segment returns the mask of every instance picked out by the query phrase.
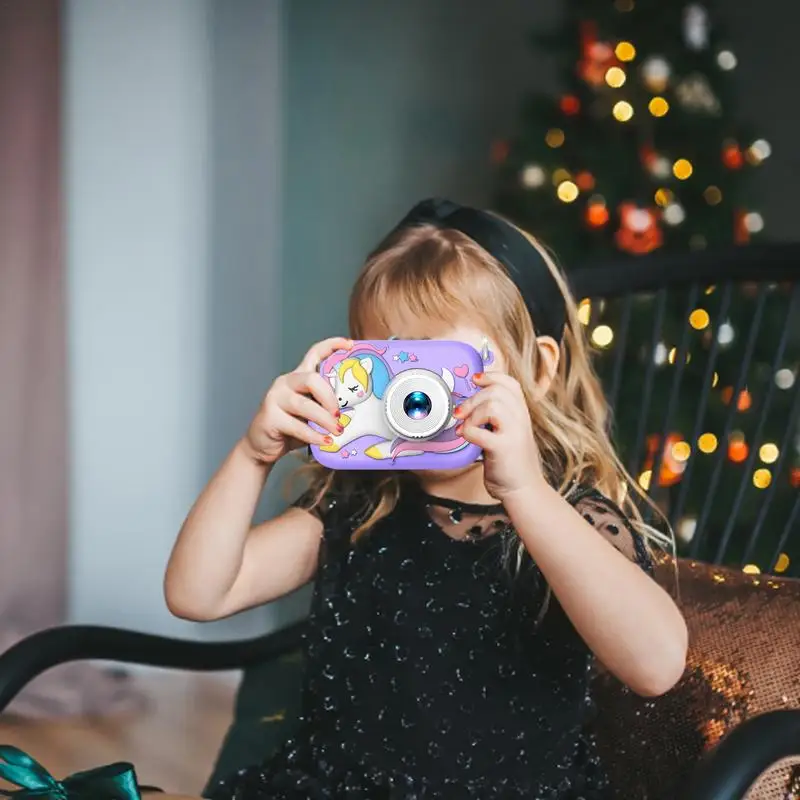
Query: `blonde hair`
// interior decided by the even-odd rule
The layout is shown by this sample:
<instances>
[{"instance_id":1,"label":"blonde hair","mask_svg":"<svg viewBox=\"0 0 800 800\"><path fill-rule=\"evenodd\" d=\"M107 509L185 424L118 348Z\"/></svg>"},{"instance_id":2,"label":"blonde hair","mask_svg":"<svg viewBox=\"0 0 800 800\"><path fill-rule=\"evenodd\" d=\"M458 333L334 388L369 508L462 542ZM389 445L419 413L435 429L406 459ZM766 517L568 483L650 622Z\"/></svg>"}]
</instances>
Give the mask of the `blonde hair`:
<instances>
[{"instance_id":1,"label":"blonde hair","mask_svg":"<svg viewBox=\"0 0 800 800\"><path fill-rule=\"evenodd\" d=\"M599 381L593 369L574 298L553 259L536 239L522 231L545 261L564 298L567 314L557 370L544 397L537 390L537 380L543 367L533 323L523 298L503 266L479 245L459 231L425 224L392 232L368 258L352 290L349 307L350 335L357 340L381 330L384 339L390 337L389 312L405 308L415 315L446 321L465 317L478 322L507 362L509 374L519 382L526 400L547 480L564 495L574 485L592 486L618 505L647 542L672 549L672 537L644 524L633 494L655 507L622 465L609 438L609 410ZM357 492L367 498L352 537L359 538L394 509L405 477L401 471L368 473L330 470L312 463L312 495L316 504L332 489L347 496Z\"/></svg>"}]
</instances>

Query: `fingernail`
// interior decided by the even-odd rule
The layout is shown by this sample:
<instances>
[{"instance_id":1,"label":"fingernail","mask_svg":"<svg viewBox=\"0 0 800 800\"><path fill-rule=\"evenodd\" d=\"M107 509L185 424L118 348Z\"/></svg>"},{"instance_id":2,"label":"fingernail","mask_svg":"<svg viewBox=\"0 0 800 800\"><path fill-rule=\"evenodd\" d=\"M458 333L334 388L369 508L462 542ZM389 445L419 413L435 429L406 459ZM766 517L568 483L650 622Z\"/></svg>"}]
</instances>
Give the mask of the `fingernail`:
<instances>
[{"instance_id":1,"label":"fingernail","mask_svg":"<svg viewBox=\"0 0 800 800\"><path fill-rule=\"evenodd\" d=\"M327 445L332 445L333 443L333 438L330 436L325 436L324 439L324 443Z\"/></svg>"},{"instance_id":2,"label":"fingernail","mask_svg":"<svg viewBox=\"0 0 800 800\"><path fill-rule=\"evenodd\" d=\"M339 434L343 433L344 429L345 428L341 425L337 425L337 433Z\"/></svg>"},{"instance_id":3,"label":"fingernail","mask_svg":"<svg viewBox=\"0 0 800 800\"><path fill-rule=\"evenodd\" d=\"M341 416L341 410L337 409L334 413L334 415L337 419L338 418Z\"/></svg>"},{"instance_id":4,"label":"fingernail","mask_svg":"<svg viewBox=\"0 0 800 800\"><path fill-rule=\"evenodd\" d=\"M460 407L456 407L453 411L453 416L457 418L460 418L463 412L462 411Z\"/></svg>"},{"instance_id":5,"label":"fingernail","mask_svg":"<svg viewBox=\"0 0 800 800\"><path fill-rule=\"evenodd\" d=\"M461 435L463 428L463 424L459 424L461 425L457 425L455 429L455 433L458 435Z\"/></svg>"},{"instance_id":6,"label":"fingernail","mask_svg":"<svg viewBox=\"0 0 800 800\"><path fill-rule=\"evenodd\" d=\"M473 375L473 380L480 380L484 377L484 373L482 372L478 372Z\"/></svg>"}]
</instances>

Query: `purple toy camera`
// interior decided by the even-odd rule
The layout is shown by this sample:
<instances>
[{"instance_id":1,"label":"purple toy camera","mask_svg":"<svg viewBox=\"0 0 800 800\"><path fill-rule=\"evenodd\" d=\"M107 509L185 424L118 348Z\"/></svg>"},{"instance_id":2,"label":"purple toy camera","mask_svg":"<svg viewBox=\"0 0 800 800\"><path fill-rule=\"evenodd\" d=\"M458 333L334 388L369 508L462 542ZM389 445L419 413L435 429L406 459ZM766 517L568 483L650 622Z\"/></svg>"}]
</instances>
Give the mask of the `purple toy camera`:
<instances>
[{"instance_id":1,"label":"purple toy camera","mask_svg":"<svg viewBox=\"0 0 800 800\"><path fill-rule=\"evenodd\" d=\"M478 458L482 450L456 434L457 420L452 416L455 407L478 390L470 378L485 367L481 355L471 346L462 342L429 340L390 341L358 341L350 351L337 351L322 362L320 372L331 384L338 400L344 432L334 438L333 445L311 446L312 456L322 464L333 469L445 469L466 466Z\"/></svg>"}]
</instances>

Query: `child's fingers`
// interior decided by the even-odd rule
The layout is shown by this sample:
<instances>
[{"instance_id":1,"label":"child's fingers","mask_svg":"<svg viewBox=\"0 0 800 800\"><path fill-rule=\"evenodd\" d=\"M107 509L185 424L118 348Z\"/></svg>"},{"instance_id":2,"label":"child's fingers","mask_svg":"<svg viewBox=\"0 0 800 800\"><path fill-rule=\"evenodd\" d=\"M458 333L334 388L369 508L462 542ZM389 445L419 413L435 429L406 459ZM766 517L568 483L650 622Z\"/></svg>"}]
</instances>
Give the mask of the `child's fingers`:
<instances>
[{"instance_id":1,"label":"child's fingers","mask_svg":"<svg viewBox=\"0 0 800 800\"><path fill-rule=\"evenodd\" d=\"M331 443L332 439L330 436L316 431L307 424L285 412L281 411L277 426L279 431L286 437L308 444L322 445Z\"/></svg>"},{"instance_id":2,"label":"child's fingers","mask_svg":"<svg viewBox=\"0 0 800 800\"><path fill-rule=\"evenodd\" d=\"M497 398L486 398L481 402L477 403L471 411L464 419L462 425L474 427L490 426L492 432L502 432L506 426L504 420L506 416L502 402L498 401Z\"/></svg>"},{"instance_id":3,"label":"child's fingers","mask_svg":"<svg viewBox=\"0 0 800 800\"><path fill-rule=\"evenodd\" d=\"M464 400L454 409L453 416L457 419L465 419L470 416L479 405L487 402L490 398L495 397L498 393L497 387L490 387L477 393Z\"/></svg>"},{"instance_id":4,"label":"child's fingers","mask_svg":"<svg viewBox=\"0 0 800 800\"><path fill-rule=\"evenodd\" d=\"M472 377L472 382L481 388L485 387L487 388L495 386L502 387L511 391L516 394L522 394L521 386L518 381L509 375L499 371L494 370L490 372L475 373Z\"/></svg>"},{"instance_id":5,"label":"child's fingers","mask_svg":"<svg viewBox=\"0 0 800 800\"><path fill-rule=\"evenodd\" d=\"M315 344L309 349L297 368L295 372L312 372L316 370L318 364L326 358L338 350L348 350L352 348L354 344L353 340L345 337L332 337Z\"/></svg>"},{"instance_id":6,"label":"child's fingers","mask_svg":"<svg viewBox=\"0 0 800 800\"><path fill-rule=\"evenodd\" d=\"M290 392L283 407L285 412L304 421L312 421L334 434L342 433L342 428L339 423L337 417L313 399L298 393Z\"/></svg>"},{"instance_id":7,"label":"child's fingers","mask_svg":"<svg viewBox=\"0 0 800 800\"><path fill-rule=\"evenodd\" d=\"M330 383L317 372L295 372L287 376L287 384L292 391L299 394L307 394L312 396L317 403L334 416L339 412L339 405Z\"/></svg>"},{"instance_id":8,"label":"child's fingers","mask_svg":"<svg viewBox=\"0 0 800 800\"><path fill-rule=\"evenodd\" d=\"M466 421L456 428L456 433L469 442L476 445L489 452L493 449L495 434L491 431L474 424L470 421Z\"/></svg>"}]
</instances>

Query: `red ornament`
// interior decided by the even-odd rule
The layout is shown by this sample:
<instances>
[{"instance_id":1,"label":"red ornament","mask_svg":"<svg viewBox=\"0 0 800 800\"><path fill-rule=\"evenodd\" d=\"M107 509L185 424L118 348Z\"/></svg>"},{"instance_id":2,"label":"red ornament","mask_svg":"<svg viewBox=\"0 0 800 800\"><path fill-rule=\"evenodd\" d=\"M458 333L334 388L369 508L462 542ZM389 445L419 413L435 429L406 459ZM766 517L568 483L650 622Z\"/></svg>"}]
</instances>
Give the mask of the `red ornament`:
<instances>
[{"instance_id":1,"label":"red ornament","mask_svg":"<svg viewBox=\"0 0 800 800\"><path fill-rule=\"evenodd\" d=\"M653 251L663 244L663 235L658 223L657 213L653 209L638 207L634 203L628 202L619 206L620 226L615 235L617 246L622 250L635 254L643 254Z\"/></svg>"},{"instance_id":2,"label":"red ornament","mask_svg":"<svg viewBox=\"0 0 800 800\"><path fill-rule=\"evenodd\" d=\"M490 159L492 164L502 164L509 155L510 149L508 142L504 140L497 140L492 143L490 151Z\"/></svg>"},{"instance_id":3,"label":"red ornament","mask_svg":"<svg viewBox=\"0 0 800 800\"><path fill-rule=\"evenodd\" d=\"M610 215L605 203L595 201L588 204L586 211L586 220L588 225L595 228L600 228L607 224Z\"/></svg>"},{"instance_id":4,"label":"red ornament","mask_svg":"<svg viewBox=\"0 0 800 800\"><path fill-rule=\"evenodd\" d=\"M722 160L724 165L731 170L738 170L744 165L744 156L738 145L734 143L724 145L722 152Z\"/></svg>"},{"instance_id":5,"label":"red ornament","mask_svg":"<svg viewBox=\"0 0 800 800\"><path fill-rule=\"evenodd\" d=\"M592 190L595 186L595 180L589 171L580 171L575 177L575 183L581 191L587 192Z\"/></svg>"},{"instance_id":6,"label":"red ornament","mask_svg":"<svg viewBox=\"0 0 800 800\"><path fill-rule=\"evenodd\" d=\"M790 474L790 482L793 488L800 488L800 467L792 467Z\"/></svg>"},{"instance_id":7,"label":"red ornament","mask_svg":"<svg viewBox=\"0 0 800 800\"><path fill-rule=\"evenodd\" d=\"M579 113L580 109L580 101L575 95L564 95L560 101L560 107L562 112L566 115L573 116Z\"/></svg>"},{"instance_id":8,"label":"red ornament","mask_svg":"<svg viewBox=\"0 0 800 800\"><path fill-rule=\"evenodd\" d=\"M746 211L739 209L734 212L734 240L735 244L740 245L747 244L750 240L750 232L745 223Z\"/></svg>"},{"instance_id":9,"label":"red ornament","mask_svg":"<svg viewBox=\"0 0 800 800\"><path fill-rule=\"evenodd\" d=\"M598 41L596 25L591 22L582 22L580 26L581 50L581 59L577 66L577 71L580 78L592 86L599 87L604 84L606 73L610 67L620 65L615 55L614 48L608 41Z\"/></svg>"}]
</instances>

